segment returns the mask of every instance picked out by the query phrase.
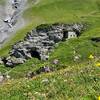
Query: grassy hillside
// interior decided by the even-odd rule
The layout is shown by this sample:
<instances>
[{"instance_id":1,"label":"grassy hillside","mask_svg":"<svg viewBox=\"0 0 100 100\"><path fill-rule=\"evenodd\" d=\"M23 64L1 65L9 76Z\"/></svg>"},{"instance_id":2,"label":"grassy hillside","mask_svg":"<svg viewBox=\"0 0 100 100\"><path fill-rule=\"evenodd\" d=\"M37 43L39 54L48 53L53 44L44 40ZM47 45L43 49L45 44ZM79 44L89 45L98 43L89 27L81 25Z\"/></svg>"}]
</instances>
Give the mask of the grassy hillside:
<instances>
[{"instance_id":1,"label":"grassy hillside","mask_svg":"<svg viewBox=\"0 0 100 100\"><path fill-rule=\"evenodd\" d=\"M99 75L100 69L93 66L85 66L82 68L79 66L69 66L67 69L54 72L55 73L43 74L40 76L35 77L30 80L24 79L26 78L21 79L17 79L15 80L9 81L1 86L0 87L0 96L2 100L38 100L75 100L98 100L99 95L100 91L100 79ZM77 68L74 68L75 67Z\"/></svg>"},{"instance_id":2,"label":"grassy hillside","mask_svg":"<svg viewBox=\"0 0 100 100\"><path fill-rule=\"evenodd\" d=\"M29 0L29 4L31 5L24 13L23 17L25 18L28 23L28 25L24 28L18 31L15 36L11 36L13 37L4 45L0 51L0 56L3 56L8 55L9 50L11 49L11 45L12 45L17 41L23 39L26 33L32 29L36 26L43 23L50 23L59 22L70 23L79 22L86 23L87 25L86 29L79 38L75 39L71 39L65 42L61 42L58 47L55 48L54 52L51 53L50 56L49 60L46 62L39 61L39 60L34 58L30 60L28 60L25 64L17 66L13 69L0 65L0 71L3 72L10 71L9 75L14 79L0 86L0 98L2 98L2 100L21 100L31 100L30 97L34 100L69 100L96 100L100 94L100 67L96 66L97 65L95 64L100 62L100 42L97 43L90 40L91 37L95 37L99 36L100 38L100 0L41 0L37 1L37 3L32 5L33 0ZM34 78L30 80L26 80L24 77L29 70L33 71L45 65L47 65L55 68L57 71L47 74L43 74ZM78 61L74 62L74 50L78 53L75 55L81 55L81 57ZM59 65L52 65L52 63L51 62L55 59L59 59L60 63ZM46 85L40 81L45 80L43 79L48 79L49 81ZM89 59L90 54L96 57L93 59Z\"/></svg>"}]
</instances>

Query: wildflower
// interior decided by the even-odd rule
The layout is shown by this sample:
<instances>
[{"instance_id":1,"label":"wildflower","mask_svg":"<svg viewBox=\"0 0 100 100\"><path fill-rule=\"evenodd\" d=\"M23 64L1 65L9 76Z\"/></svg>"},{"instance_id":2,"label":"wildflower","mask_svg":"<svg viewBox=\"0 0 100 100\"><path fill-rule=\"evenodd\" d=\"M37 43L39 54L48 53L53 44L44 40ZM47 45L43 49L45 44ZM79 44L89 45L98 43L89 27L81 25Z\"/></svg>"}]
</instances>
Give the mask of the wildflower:
<instances>
[{"instance_id":1,"label":"wildflower","mask_svg":"<svg viewBox=\"0 0 100 100\"><path fill-rule=\"evenodd\" d=\"M100 96L99 95L98 100L100 100Z\"/></svg>"},{"instance_id":2,"label":"wildflower","mask_svg":"<svg viewBox=\"0 0 100 100\"><path fill-rule=\"evenodd\" d=\"M100 62L99 62L95 64L97 67L100 67Z\"/></svg>"},{"instance_id":3,"label":"wildflower","mask_svg":"<svg viewBox=\"0 0 100 100\"><path fill-rule=\"evenodd\" d=\"M91 54L89 57L89 59L94 59L94 56Z\"/></svg>"}]
</instances>

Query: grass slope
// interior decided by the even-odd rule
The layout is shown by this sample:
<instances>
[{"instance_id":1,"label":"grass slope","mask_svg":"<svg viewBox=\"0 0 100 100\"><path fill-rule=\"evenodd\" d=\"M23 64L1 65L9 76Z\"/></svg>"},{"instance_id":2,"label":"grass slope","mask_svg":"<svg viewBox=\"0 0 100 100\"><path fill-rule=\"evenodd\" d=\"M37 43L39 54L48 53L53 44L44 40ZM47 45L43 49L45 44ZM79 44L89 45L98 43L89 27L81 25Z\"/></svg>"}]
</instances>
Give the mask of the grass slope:
<instances>
[{"instance_id":1,"label":"grass slope","mask_svg":"<svg viewBox=\"0 0 100 100\"><path fill-rule=\"evenodd\" d=\"M43 74L39 76L35 77L30 80L24 79L26 78L11 80L0 86L0 98L3 100L39 100L98 100L99 95L100 91L100 78L99 76L100 68L93 66L89 65L84 65L83 67L79 66L69 66L65 69L57 71L53 73Z\"/></svg>"},{"instance_id":2,"label":"grass slope","mask_svg":"<svg viewBox=\"0 0 100 100\"><path fill-rule=\"evenodd\" d=\"M100 56L100 43L97 43L90 41L91 36L92 37L100 36L100 1L98 0L45 0L41 0L36 4L32 6L32 0L30 0L28 4L31 4L30 8L26 10L23 16L29 23L26 27L18 31L15 36L12 36L11 40L10 40L4 45L0 51L0 56L3 56L8 55L9 50L11 49L11 45L12 45L17 41L23 39L23 38L27 32L36 26L42 23L47 23L62 22L66 23L81 22L86 23L88 24L87 28L79 38L75 39L71 39L65 42L61 42L58 47L55 48L54 52L51 52L49 61L45 62L39 61L40 60L34 58L30 60L28 60L25 64L21 65L18 66L12 69L11 68L7 68L2 65L0 65L0 71L3 72L10 71L9 75L10 74L15 80L4 84L5 85L1 86L0 93L0 98L2 98L2 100L21 100L19 99L26 100L30 98L30 97L37 100L47 99L54 100L60 100L65 99L63 100L69 99L73 100L75 98L81 100L95 100L100 94L100 88L99 83L100 85L100 80L99 76L100 68L95 66L95 63L100 61L100 58L98 61L94 59L91 62L88 58L90 54L95 55L98 59ZM27 72L31 70L33 71L40 68L40 67L46 65L52 66L59 71L52 73L48 76L48 74L44 75L46 74L41 75L34 80L27 80L27 81L23 78ZM73 60L74 50L81 56L80 60L78 62L74 62ZM41 83L41 80L46 78L50 78L50 83L45 86L45 85ZM60 60L60 64L56 66L51 63L55 58ZM53 83L52 79L53 81L54 78L57 82ZM64 72L68 74L67 76L64 76ZM26 93L29 93L28 96ZM43 95L46 94L46 97ZM33 68L33 64L35 65ZM59 75L57 74L60 73ZM96 78L96 83L95 81ZM25 95L24 94L25 91Z\"/></svg>"}]
</instances>

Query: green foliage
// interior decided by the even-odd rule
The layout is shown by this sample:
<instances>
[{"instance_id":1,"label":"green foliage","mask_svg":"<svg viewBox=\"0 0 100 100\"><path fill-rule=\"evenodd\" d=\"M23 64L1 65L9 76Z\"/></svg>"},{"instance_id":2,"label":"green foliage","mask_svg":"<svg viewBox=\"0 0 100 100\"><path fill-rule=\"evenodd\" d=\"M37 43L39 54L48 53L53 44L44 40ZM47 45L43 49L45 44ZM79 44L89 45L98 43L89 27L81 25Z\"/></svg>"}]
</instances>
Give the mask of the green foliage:
<instances>
[{"instance_id":1,"label":"green foliage","mask_svg":"<svg viewBox=\"0 0 100 100\"><path fill-rule=\"evenodd\" d=\"M4 67L3 65L0 65L0 71L3 72L9 71L9 73L14 80L11 81L0 86L0 96L1 100L21 100L26 100L30 99L43 100L90 100L96 100L99 95L100 91L100 80L99 75L100 69L95 66L94 67L95 60L91 61L88 58L90 54L94 55L99 58L100 54L100 45L99 41L98 43L91 41L91 37L100 37L100 0L40 0L38 4L32 5L32 0L28 1L31 6L24 13L24 17L29 23L27 26L20 30L4 45L0 51L0 56L7 56L9 51L10 50L12 45L17 41L23 39L23 38L26 34L26 33L38 25L42 24L59 22L70 23L79 22L86 23L89 25L85 28L87 29L82 33L80 37L75 39L70 39L66 41L62 42L60 42L58 46L55 46L55 48L54 52L52 52L51 51L49 60L46 62L39 61L38 59L34 58L30 60L28 60L25 64L17 66L13 69ZM39 76L38 75L35 79L29 80L24 79L25 76L28 71L34 71L45 65L47 65L56 69L54 70L59 70L52 73L47 74L43 74ZM80 55L81 56L79 60L75 62L74 59L74 51L76 51L76 55ZM40 81L46 78L50 81L49 84L46 85ZM60 64L58 65L53 65L52 62L55 59L59 59ZM49 26L45 25L38 28L40 29L44 27L46 29L51 26Z\"/></svg>"},{"instance_id":2,"label":"green foliage","mask_svg":"<svg viewBox=\"0 0 100 100\"><path fill-rule=\"evenodd\" d=\"M42 30L46 31L51 29L51 25L47 24L42 24L36 27L37 30Z\"/></svg>"},{"instance_id":3,"label":"green foliage","mask_svg":"<svg viewBox=\"0 0 100 100\"><path fill-rule=\"evenodd\" d=\"M5 4L5 0L0 0L0 5L4 5Z\"/></svg>"}]
</instances>

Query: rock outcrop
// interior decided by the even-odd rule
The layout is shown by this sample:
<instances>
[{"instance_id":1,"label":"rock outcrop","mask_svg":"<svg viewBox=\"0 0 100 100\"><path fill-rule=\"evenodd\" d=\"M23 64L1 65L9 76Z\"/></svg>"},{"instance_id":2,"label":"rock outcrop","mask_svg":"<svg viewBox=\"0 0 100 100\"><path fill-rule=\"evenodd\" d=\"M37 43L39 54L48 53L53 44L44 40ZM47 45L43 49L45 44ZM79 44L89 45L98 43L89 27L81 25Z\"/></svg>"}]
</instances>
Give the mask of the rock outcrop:
<instances>
[{"instance_id":1,"label":"rock outcrop","mask_svg":"<svg viewBox=\"0 0 100 100\"><path fill-rule=\"evenodd\" d=\"M20 41L16 43L13 45L11 50L9 54L10 54L10 56L5 58L3 58L3 61L6 66L14 67L15 66L19 64L23 64L27 59L32 59L30 58L35 57L41 60L48 60L49 56L49 54L53 49L55 46L55 44L63 40L65 40L69 38L73 38L77 37L81 35L83 29L83 25L81 24L66 24L59 23L55 24L51 24L53 25L47 24L43 24L39 26L38 26L30 32L28 32L23 41Z\"/></svg>"}]
</instances>

